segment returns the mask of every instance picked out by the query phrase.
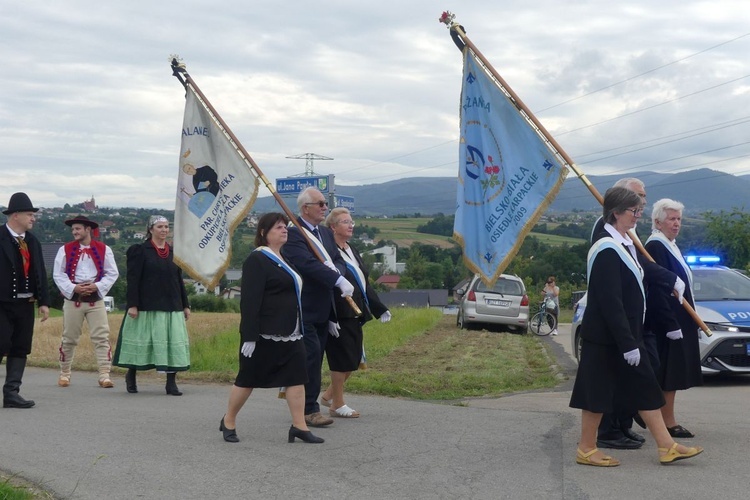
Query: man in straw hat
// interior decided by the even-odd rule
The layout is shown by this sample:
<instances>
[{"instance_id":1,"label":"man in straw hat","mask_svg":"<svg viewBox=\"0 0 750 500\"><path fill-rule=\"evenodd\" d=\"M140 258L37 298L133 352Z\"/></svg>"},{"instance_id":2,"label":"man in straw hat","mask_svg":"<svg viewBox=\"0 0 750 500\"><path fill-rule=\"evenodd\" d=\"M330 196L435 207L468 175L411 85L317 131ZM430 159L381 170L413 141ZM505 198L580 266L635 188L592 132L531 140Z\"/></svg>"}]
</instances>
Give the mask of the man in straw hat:
<instances>
[{"instance_id":1,"label":"man in straw hat","mask_svg":"<svg viewBox=\"0 0 750 500\"><path fill-rule=\"evenodd\" d=\"M34 322L34 303L38 302L41 321L45 321L49 316L49 297L46 272L43 260L40 242L30 231L34 224L38 208L33 207L31 201L26 193L19 192L12 195L7 208L3 213L8 216L5 228L0 230L0 363L6 357L6 377L3 389L3 408L30 408L35 405L35 401L23 399L19 393L28 355L31 351Z\"/></svg>"},{"instance_id":2,"label":"man in straw hat","mask_svg":"<svg viewBox=\"0 0 750 500\"><path fill-rule=\"evenodd\" d=\"M64 322L62 340L60 347L60 372L58 383L60 387L70 386L72 364L76 347L80 337L84 320L88 323L91 341L94 346L99 371L98 382L102 388L113 388L114 384L110 378L111 362L110 330L103 298L109 291L119 276L118 270L111 248L98 240L98 224L82 215L64 222L71 230L74 240L59 249L54 262L53 277L55 283L65 299L63 304Z\"/></svg>"}]
</instances>

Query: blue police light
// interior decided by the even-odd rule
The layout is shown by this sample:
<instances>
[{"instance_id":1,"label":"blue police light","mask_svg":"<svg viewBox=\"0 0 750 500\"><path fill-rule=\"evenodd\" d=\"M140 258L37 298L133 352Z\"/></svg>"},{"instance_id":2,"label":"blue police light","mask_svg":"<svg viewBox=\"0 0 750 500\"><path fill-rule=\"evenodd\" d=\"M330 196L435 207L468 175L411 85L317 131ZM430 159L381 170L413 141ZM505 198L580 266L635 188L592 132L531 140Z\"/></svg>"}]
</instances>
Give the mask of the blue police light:
<instances>
[{"instance_id":1,"label":"blue police light","mask_svg":"<svg viewBox=\"0 0 750 500\"><path fill-rule=\"evenodd\" d=\"M687 264L690 265L708 265L717 264L721 262L721 257L714 255L688 255L684 257Z\"/></svg>"}]
</instances>

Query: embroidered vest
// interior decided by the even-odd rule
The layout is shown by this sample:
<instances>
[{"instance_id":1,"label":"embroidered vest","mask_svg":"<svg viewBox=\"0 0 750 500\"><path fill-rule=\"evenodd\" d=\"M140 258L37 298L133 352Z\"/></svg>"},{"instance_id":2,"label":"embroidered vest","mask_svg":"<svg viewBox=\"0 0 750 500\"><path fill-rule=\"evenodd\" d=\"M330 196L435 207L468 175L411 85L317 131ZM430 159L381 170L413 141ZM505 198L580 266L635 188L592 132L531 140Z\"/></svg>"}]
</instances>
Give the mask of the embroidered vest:
<instances>
[{"instance_id":1,"label":"embroidered vest","mask_svg":"<svg viewBox=\"0 0 750 500\"><path fill-rule=\"evenodd\" d=\"M75 283L75 275L78 263L79 263L81 254L81 247L77 240L64 245L65 257L65 272L71 281ZM100 281L104 274L104 259L106 251L106 245L102 242L98 240L92 240L90 244L91 256L97 269L97 273L96 282Z\"/></svg>"}]
</instances>

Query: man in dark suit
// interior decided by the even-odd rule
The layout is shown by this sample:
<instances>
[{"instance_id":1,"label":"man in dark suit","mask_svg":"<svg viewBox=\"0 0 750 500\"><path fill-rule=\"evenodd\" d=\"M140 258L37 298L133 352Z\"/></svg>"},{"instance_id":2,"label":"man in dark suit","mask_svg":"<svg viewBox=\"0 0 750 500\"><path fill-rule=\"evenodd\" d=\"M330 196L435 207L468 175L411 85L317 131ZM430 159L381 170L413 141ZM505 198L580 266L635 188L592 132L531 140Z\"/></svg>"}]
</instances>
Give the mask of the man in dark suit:
<instances>
[{"instance_id":1,"label":"man in dark suit","mask_svg":"<svg viewBox=\"0 0 750 500\"><path fill-rule=\"evenodd\" d=\"M646 439L632 429L634 414L632 410L622 407L616 412L603 415L598 431L597 446L604 448L625 449L636 449L641 447ZM644 286L648 292L649 287L658 287L669 293L673 289L677 289L680 295L684 292L685 286L678 276L666 269L650 261L639 253L638 261L644 272ZM646 200L645 184L637 178L624 178L617 181L612 187L621 187L631 190L640 196L645 204ZM649 332L644 332L644 342L655 371L658 358L656 351L655 340ZM602 233L604 226L604 220L599 218L593 228L591 238L593 244L597 235Z\"/></svg>"},{"instance_id":2,"label":"man in dark suit","mask_svg":"<svg viewBox=\"0 0 750 500\"><path fill-rule=\"evenodd\" d=\"M36 219L35 214L39 208L34 208L28 196L24 193L14 193L11 198L7 209L2 212L9 217L5 226L0 231L0 363L6 357L6 379L3 388L3 408L30 408L35 405L35 401L23 399L19 394L28 355L31 351L34 322L34 303L38 302L41 321L45 321L49 316L49 297L46 272L42 255L41 244L30 231Z\"/></svg>"},{"instance_id":3,"label":"man in dark suit","mask_svg":"<svg viewBox=\"0 0 750 500\"><path fill-rule=\"evenodd\" d=\"M303 278L302 294L303 338L305 344L307 359L308 382L305 386L305 420L309 426L320 427L332 424L333 420L321 414L318 399L321 387L321 372L323 355L328 334L338 335L334 293L339 293L343 296L352 296L354 287L344 277L346 265L338 249L331 230L321 225L327 214L327 203L323 194L318 189L310 187L304 190L298 197L297 201L300 215L298 219L300 226L307 234L323 256L327 262L321 262L312 251L300 229L296 227L290 227L287 243L282 247L282 254L296 269Z\"/></svg>"}]
</instances>

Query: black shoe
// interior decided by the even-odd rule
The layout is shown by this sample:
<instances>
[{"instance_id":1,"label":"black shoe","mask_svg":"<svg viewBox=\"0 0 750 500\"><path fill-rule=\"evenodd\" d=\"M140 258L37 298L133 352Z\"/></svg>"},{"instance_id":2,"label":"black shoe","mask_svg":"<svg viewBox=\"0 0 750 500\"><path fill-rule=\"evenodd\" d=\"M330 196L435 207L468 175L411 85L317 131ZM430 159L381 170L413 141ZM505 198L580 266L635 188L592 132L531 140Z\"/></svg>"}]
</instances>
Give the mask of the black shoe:
<instances>
[{"instance_id":1,"label":"black shoe","mask_svg":"<svg viewBox=\"0 0 750 500\"><path fill-rule=\"evenodd\" d=\"M622 432L626 438L636 441L640 443L645 443L646 439L640 434L636 432L635 432L631 429L622 429Z\"/></svg>"},{"instance_id":2,"label":"black shoe","mask_svg":"<svg viewBox=\"0 0 750 500\"><path fill-rule=\"evenodd\" d=\"M138 389L136 383L136 370L132 368L129 368L126 374L125 378L126 384L126 388L128 393L138 393Z\"/></svg>"},{"instance_id":3,"label":"black shoe","mask_svg":"<svg viewBox=\"0 0 750 500\"><path fill-rule=\"evenodd\" d=\"M305 442L310 443L323 443L325 439L313 435L311 431L303 431L297 428L292 425L289 430L288 437L288 442L292 444L295 440L295 438L299 438Z\"/></svg>"},{"instance_id":4,"label":"black shoe","mask_svg":"<svg viewBox=\"0 0 750 500\"><path fill-rule=\"evenodd\" d=\"M641 416L637 413L631 418L643 429L646 429L647 427Z\"/></svg>"},{"instance_id":5,"label":"black shoe","mask_svg":"<svg viewBox=\"0 0 750 500\"><path fill-rule=\"evenodd\" d=\"M183 394L178 388L176 384L176 373L172 372L173 373L167 373L167 380L165 388L167 395L180 396Z\"/></svg>"},{"instance_id":6,"label":"black shoe","mask_svg":"<svg viewBox=\"0 0 750 500\"><path fill-rule=\"evenodd\" d=\"M606 440L597 439L597 447L601 448L622 449L638 449L642 447L642 443L633 440L626 437L623 437L618 439Z\"/></svg>"},{"instance_id":7,"label":"black shoe","mask_svg":"<svg viewBox=\"0 0 750 500\"><path fill-rule=\"evenodd\" d=\"M223 434L223 438L225 441L235 443L240 441L238 437L236 432L236 428L234 429L229 429L225 426L224 421L224 417L222 417L220 424L220 430Z\"/></svg>"},{"instance_id":8,"label":"black shoe","mask_svg":"<svg viewBox=\"0 0 750 500\"><path fill-rule=\"evenodd\" d=\"M35 406L35 402L32 400L27 400L22 397L17 393L5 393L3 400L3 408L19 408L24 409L31 408Z\"/></svg>"},{"instance_id":9,"label":"black shoe","mask_svg":"<svg viewBox=\"0 0 750 500\"><path fill-rule=\"evenodd\" d=\"M668 431L671 437L682 438L691 438L695 437L694 434L680 425L677 425L672 427L667 428Z\"/></svg>"}]
</instances>

